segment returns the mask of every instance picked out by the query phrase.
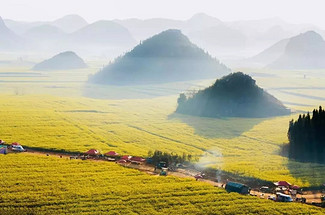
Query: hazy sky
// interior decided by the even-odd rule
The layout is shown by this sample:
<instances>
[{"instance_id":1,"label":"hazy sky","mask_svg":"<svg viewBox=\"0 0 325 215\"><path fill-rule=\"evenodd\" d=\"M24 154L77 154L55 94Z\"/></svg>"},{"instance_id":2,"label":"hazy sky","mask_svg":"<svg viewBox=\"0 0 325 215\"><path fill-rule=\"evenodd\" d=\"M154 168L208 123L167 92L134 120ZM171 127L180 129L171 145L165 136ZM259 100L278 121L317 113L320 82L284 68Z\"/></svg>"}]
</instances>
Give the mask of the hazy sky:
<instances>
[{"instance_id":1,"label":"hazy sky","mask_svg":"<svg viewBox=\"0 0 325 215\"><path fill-rule=\"evenodd\" d=\"M87 21L91 22L102 19L147 18L161 17L165 18L182 19L187 19L196 13L203 12L216 17L224 21L229 21L245 19L255 19L273 17L279 17L292 23L312 23L325 28L325 0L196 0L118 0L24 0L0 0L0 16L11 19L31 21L40 20L53 20L68 14L78 14L84 17Z\"/></svg>"}]
</instances>

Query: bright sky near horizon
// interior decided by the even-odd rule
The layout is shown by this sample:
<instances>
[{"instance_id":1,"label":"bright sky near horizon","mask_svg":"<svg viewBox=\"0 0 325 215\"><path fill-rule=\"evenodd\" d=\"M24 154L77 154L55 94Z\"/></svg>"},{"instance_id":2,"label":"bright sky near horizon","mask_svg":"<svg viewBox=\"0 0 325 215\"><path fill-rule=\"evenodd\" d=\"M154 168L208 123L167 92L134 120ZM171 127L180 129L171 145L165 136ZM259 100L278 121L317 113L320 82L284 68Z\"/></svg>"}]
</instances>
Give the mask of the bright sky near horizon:
<instances>
[{"instance_id":1,"label":"bright sky near horizon","mask_svg":"<svg viewBox=\"0 0 325 215\"><path fill-rule=\"evenodd\" d=\"M114 19L137 18L143 19L152 18L165 18L180 19L184 20L190 18L194 13L203 12L220 19L223 21L229 21L278 17L283 19L291 23L310 23L325 28L325 0L196 0L198 1L190 0L27 0L0 0L0 14L3 18L26 21L47 21L54 20L68 14L77 14L85 18L88 22L92 22L103 19Z\"/></svg>"}]
</instances>

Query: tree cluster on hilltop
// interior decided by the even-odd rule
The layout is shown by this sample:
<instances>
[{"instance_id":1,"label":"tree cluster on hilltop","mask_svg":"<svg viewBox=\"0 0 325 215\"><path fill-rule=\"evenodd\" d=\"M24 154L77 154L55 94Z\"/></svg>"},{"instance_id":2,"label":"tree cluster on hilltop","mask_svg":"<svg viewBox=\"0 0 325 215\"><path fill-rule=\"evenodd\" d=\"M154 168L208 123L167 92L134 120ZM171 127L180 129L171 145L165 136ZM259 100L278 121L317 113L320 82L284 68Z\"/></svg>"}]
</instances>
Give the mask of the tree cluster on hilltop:
<instances>
[{"instance_id":1,"label":"tree cluster on hilltop","mask_svg":"<svg viewBox=\"0 0 325 215\"><path fill-rule=\"evenodd\" d=\"M310 116L309 111L307 114L299 115L299 118L296 120L291 120L289 124L288 136L289 140L289 156L292 158L308 162L318 162L325 163L325 110L320 106L318 110L316 109L313 110L312 116Z\"/></svg>"},{"instance_id":2,"label":"tree cluster on hilltop","mask_svg":"<svg viewBox=\"0 0 325 215\"><path fill-rule=\"evenodd\" d=\"M185 114L208 117L265 117L289 114L290 112L281 102L271 95L266 92L261 88L257 86L255 80L248 75L241 72L237 72L223 77L219 79L211 86L188 97L184 94L181 94L178 99L178 106L176 112Z\"/></svg>"}]
</instances>

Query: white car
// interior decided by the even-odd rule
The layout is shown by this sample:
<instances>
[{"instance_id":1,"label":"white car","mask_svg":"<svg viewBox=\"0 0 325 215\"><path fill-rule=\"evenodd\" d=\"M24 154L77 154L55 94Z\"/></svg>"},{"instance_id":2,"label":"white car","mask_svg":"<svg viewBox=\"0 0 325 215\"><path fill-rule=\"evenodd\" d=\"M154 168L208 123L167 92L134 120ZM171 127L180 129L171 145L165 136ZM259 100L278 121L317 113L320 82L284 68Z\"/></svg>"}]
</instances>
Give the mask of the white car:
<instances>
[{"instance_id":1,"label":"white car","mask_svg":"<svg viewBox=\"0 0 325 215\"><path fill-rule=\"evenodd\" d=\"M23 152L26 150L20 145L13 145L12 147L12 151Z\"/></svg>"}]
</instances>

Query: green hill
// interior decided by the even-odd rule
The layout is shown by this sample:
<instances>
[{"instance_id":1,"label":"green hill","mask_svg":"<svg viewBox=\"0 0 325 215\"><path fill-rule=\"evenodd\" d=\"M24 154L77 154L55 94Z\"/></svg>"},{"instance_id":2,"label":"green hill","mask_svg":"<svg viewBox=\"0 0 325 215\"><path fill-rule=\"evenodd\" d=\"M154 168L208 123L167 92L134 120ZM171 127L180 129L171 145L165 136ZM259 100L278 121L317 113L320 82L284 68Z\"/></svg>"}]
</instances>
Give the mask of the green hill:
<instances>
[{"instance_id":1,"label":"green hill","mask_svg":"<svg viewBox=\"0 0 325 215\"><path fill-rule=\"evenodd\" d=\"M124 85L140 84L159 83L210 78L216 77L221 74L225 74L231 71L217 60L213 58L206 52L189 41L189 39L178 30L167 30L144 41L137 46L131 51L127 53L123 56L118 58L112 63L107 66L96 74L90 77L89 81L93 83L103 84Z\"/></svg>"},{"instance_id":2,"label":"green hill","mask_svg":"<svg viewBox=\"0 0 325 215\"><path fill-rule=\"evenodd\" d=\"M81 58L73 52L72 51L68 51L59 54L47 60L41 62L35 65L32 69L37 71L40 70L60 70L75 69L86 68L87 66L85 63L82 58Z\"/></svg>"},{"instance_id":3,"label":"green hill","mask_svg":"<svg viewBox=\"0 0 325 215\"><path fill-rule=\"evenodd\" d=\"M290 112L281 102L271 95L266 92L261 88L256 85L255 81L248 75L238 72L223 77L219 79L211 86L203 90L201 90L192 96L188 98L183 94L181 94L178 100L178 106L176 112L185 114L209 117L219 117L223 116L230 117L266 117L289 114Z\"/></svg>"}]
</instances>

